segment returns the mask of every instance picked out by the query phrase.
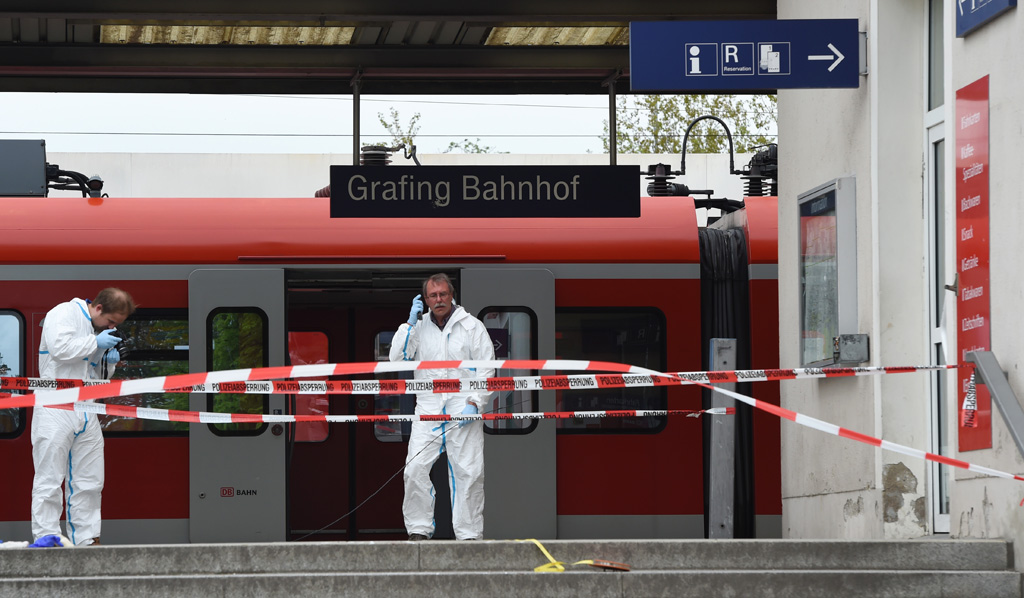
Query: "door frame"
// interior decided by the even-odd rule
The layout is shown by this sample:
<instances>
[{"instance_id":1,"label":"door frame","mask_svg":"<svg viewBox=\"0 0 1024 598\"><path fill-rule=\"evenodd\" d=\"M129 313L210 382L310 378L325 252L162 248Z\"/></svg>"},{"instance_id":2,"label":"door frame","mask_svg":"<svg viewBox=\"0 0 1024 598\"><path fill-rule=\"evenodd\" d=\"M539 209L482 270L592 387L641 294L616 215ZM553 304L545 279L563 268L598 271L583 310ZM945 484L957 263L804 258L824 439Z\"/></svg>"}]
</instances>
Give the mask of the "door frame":
<instances>
[{"instance_id":1,"label":"door frame","mask_svg":"<svg viewBox=\"0 0 1024 598\"><path fill-rule=\"evenodd\" d=\"M287 504L286 435L282 424L265 425L256 435L230 436L215 434L210 424L197 423L189 427L190 512L188 537L192 543L285 541L287 537ZM264 348L268 366L285 366L285 284L284 269L197 269L190 273L188 280L189 314L189 372L196 373L207 372L207 321L212 312L220 308L257 308L266 316L268 346ZM208 394L191 392L189 402L191 411L208 411ZM268 395L269 413L285 414L285 395Z\"/></svg>"},{"instance_id":2,"label":"door frame","mask_svg":"<svg viewBox=\"0 0 1024 598\"><path fill-rule=\"evenodd\" d=\"M556 420L537 420L537 426L528 434L487 434L485 441L485 497L484 528L486 537L496 539L537 538L554 539L557 535ZM522 306L531 309L537 318L537 359L546 360L555 358L555 278L550 270L537 268L474 268L461 269L459 275L463 308L478 317L486 307ZM555 393L551 390L539 390L538 409L543 412L555 412Z\"/></svg>"}]
</instances>

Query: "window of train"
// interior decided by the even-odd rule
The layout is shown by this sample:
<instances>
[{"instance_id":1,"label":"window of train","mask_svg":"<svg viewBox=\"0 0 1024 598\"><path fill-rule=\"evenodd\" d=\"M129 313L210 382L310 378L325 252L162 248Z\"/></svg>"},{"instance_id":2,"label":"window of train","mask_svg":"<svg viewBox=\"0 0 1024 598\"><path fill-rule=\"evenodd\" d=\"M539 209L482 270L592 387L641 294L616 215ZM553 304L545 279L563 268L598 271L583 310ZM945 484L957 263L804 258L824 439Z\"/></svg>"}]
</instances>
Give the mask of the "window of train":
<instances>
[{"instance_id":1,"label":"window of train","mask_svg":"<svg viewBox=\"0 0 1024 598\"><path fill-rule=\"evenodd\" d=\"M183 374L188 373L189 342L187 313L183 310L162 310L140 309L118 327L118 334L124 341L125 345L119 362L113 375L112 379L136 379ZM186 435L188 430L188 423L105 416L99 416L101 425L106 435L116 436L141 435ZM169 393L150 393L107 399L106 403L158 409L189 410L188 392Z\"/></svg>"},{"instance_id":2,"label":"window of train","mask_svg":"<svg viewBox=\"0 0 1024 598\"><path fill-rule=\"evenodd\" d=\"M268 367L269 332L267 315L259 308L220 308L210 313L207 322L207 361L208 371ZM256 414L267 413L269 395L241 393L210 393L208 397L208 411L226 413ZM221 436L243 436L260 434L266 427L267 423L240 423L236 424L209 424L214 433Z\"/></svg>"},{"instance_id":3,"label":"window of train","mask_svg":"<svg viewBox=\"0 0 1024 598\"><path fill-rule=\"evenodd\" d=\"M413 414L415 410L415 394L382 394L374 396L374 414L388 416ZM374 437L380 442L401 442L409 438L411 431L411 422L399 422L386 421L374 423ZM375 337L374 355L376 361L389 361L390 349L395 331L380 331ZM395 379L413 379L413 372L409 371L380 373L377 377L382 380Z\"/></svg>"},{"instance_id":4,"label":"window of train","mask_svg":"<svg viewBox=\"0 0 1024 598\"><path fill-rule=\"evenodd\" d=\"M289 365L311 365L328 363L328 337L324 332L312 331L288 332ZM296 415L310 415L325 416L329 414L329 397L325 394L296 394L291 412ZM325 421L297 422L294 427L294 441L299 442L321 442L327 439L329 432L329 423ZM316 378L303 378L300 382L316 380L327 380L327 376Z\"/></svg>"},{"instance_id":5,"label":"window of train","mask_svg":"<svg viewBox=\"0 0 1024 598\"><path fill-rule=\"evenodd\" d=\"M495 358L499 360L528 360L537 358L537 317L531 309L524 307L490 307L481 312L480 319L487 329L494 346ZM532 375L531 370L499 369L494 372L495 385L510 386L490 393L488 406L483 409L481 413L499 413L508 414L538 411L538 394L536 390L526 390L526 381L515 379ZM492 434L526 434L537 428L537 419L526 420L513 419L509 420L485 420L485 431Z\"/></svg>"},{"instance_id":6,"label":"window of train","mask_svg":"<svg viewBox=\"0 0 1024 598\"><path fill-rule=\"evenodd\" d=\"M654 308L556 308L556 355L561 359L617 362L658 371L665 371L666 363L665 318L662 312ZM631 388L582 389L556 391L557 411L648 410L665 410L667 402L667 390L663 387L635 387ZM666 417L597 417L589 418L557 419L558 433L656 433L666 425ZM580 372L564 372L572 375Z\"/></svg>"},{"instance_id":7,"label":"window of train","mask_svg":"<svg viewBox=\"0 0 1024 598\"><path fill-rule=\"evenodd\" d=\"M528 307L490 307L481 312L480 319L487 329L494 346L496 359L535 359L537 354L537 317ZM538 403L537 390L515 390L515 376L531 376L530 370L500 369L493 374L495 378L503 378L502 382L512 385L510 389L494 391L482 413L519 413L536 411ZM415 394L398 395L376 395L375 400L375 415L413 414L415 409ZM484 422L486 432L492 434L524 434L536 429L537 420L489 420ZM374 424L374 433L377 440L385 442L399 442L408 438L411 430L411 422L379 422ZM376 336L375 356L378 361L388 361L394 331L383 331ZM382 373L380 379L413 379L413 372Z\"/></svg>"},{"instance_id":8,"label":"window of train","mask_svg":"<svg viewBox=\"0 0 1024 598\"><path fill-rule=\"evenodd\" d=\"M23 351L25 330L23 318L16 312L8 310L0 310L0 377L19 377L24 375L24 356ZM25 419L25 409L1 409L0 414L0 438L9 438L17 436L23 431ZM0 398L6 394L15 394L4 384L5 388L0 388Z\"/></svg>"}]
</instances>

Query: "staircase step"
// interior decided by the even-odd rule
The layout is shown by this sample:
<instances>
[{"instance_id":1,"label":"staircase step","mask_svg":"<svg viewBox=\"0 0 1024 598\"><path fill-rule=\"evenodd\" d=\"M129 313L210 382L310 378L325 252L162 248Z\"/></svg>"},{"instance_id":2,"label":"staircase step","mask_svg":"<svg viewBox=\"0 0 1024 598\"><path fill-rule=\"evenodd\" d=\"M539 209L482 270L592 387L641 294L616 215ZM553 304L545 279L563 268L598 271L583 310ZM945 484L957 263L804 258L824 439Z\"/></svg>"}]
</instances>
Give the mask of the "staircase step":
<instances>
[{"instance_id":1,"label":"staircase step","mask_svg":"<svg viewBox=\"0 0 1024 598\"><path fill-rule=\"evenodd\" d=\"M449 571L469 569L479 571L528 571L549 561L534 543L498 540L477 542L432 541L416 542L337 542L104 546L70 549L27 549L4 552L0 564L0 578L58 575L72 576L88 570L98 575L145 575L271 572ZM688 570L741 569L769 570L834 569L923 570L1004 570L1012 567L1011 544L997 540L921 541L750 540L612 540L606 541L546 540L541 543L557 561L569 563L587 559L602 559L629 564L635 570Z\"/></svg>"},{"instance_id":2,"label":"staircase step","mask_svg":"<svg viewBox=\"0 0 1024 598\"><path fill-rule=\"evenodd\" d=\"M1020 598L1021 575L1016 572L858 571L836 570L804 571L752 571L723 569L715 571L676 571L586 572L568 571L560 573L505 572L291 573L261 573L230 575L195 575L28 578L0 580L0 597L46 596L50 598L89 598L105 596L144 596L151 598L190 596L286 596L293 598L342 595L352 598L378 598L382 596L405 596L449 598L453 596L523 596L610 598L668 597L675 598L733 596L808 598L831 596L846 598L926 598L949 597L982 598Z\"/></svg>"},{"instance_id":3,"label":"staircase step","mask_svg":"<svg viewBox=\"0 0 1024 598\"><path fill-rule=\"evenodd\" d=\"M408 595L422 597L460 595L629 597L638 596L734 596L839 597L860 596L903 598L946 596L1022 598L1022 573L1013 570L1012 543L999 540L846 541L815 540L544 540L543 547L567 569L563 572L536 573L533 569L550 561L533 542L497 541L345 542L104 546L69 549L17 549L0 552L0 596L174 596L192 595L239 596L282 595L291 598L334 595L359 596ZM587 559L603 559L631 565L628 573L572 564Z\"/></svg>"}]
</instances>

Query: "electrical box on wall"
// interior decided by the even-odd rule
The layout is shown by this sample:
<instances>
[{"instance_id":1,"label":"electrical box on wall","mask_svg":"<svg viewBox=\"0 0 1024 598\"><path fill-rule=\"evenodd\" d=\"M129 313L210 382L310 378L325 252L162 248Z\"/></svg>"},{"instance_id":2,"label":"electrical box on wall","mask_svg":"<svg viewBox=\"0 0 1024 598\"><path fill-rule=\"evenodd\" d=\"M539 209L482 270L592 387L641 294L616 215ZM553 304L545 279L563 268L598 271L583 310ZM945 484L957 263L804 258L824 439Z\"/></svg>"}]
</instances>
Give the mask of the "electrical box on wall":
<instances>
[{"instance_id":1,"label":"electrical box on wall","mask_svg":"<svg viewBox=\"0 0 1024 598\"><path fill-rule=\"evenodd\" d=\"M857 334L856 201L855 177L843 177L818 186L798 196L800 269L799 295L800 299L801 366L821 367L836 364L835 341L842 335Z\"/></svg>"},{"instance_id":2,"label":"electrical box on wall","mask_svg":"<svg viewBox=\"0 0 1024 598\"><path fill-rule=\"evenodd\" d=\"M833 363L837 365L858 365L868 362L870 358L869 338L867 334L842 334L833 338Z\"/></svg>"}]
</instances>

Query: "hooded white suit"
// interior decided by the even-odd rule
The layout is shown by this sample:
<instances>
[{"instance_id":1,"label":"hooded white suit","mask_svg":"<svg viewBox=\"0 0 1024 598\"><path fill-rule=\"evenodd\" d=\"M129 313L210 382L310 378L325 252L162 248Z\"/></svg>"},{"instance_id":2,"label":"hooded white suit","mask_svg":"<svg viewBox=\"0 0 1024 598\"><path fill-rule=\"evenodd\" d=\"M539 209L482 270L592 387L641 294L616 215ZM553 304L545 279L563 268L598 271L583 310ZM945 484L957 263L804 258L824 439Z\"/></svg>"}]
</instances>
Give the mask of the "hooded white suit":
<instances>
[{"instance_id":1,"label":"hooded white suit","mask_svg":"<svg viewBox=\"0 0 1024 598\"><path fill-rule=\"evenodd\" d=\"M430 469L444 451L448 455L453 527L457 540L483 539L484 480L483 423L476 420L461 427L448 422L440 431L436 422L413 422L404 474L405 488L403 511L407 533L431 537L434 532L434 489L429 477ZM389 357L391 361L480 360L494 360L493 344L485 326L476 318L453 303L452 312L442 331L428 314L413 326L403 322L393 338ZM482 413L486 411L489 393L425 393L417 395L415 414L461 414L468 401L472 402ZM441 369L437 370L416 370L415 379L448 379L493 376L494 370Z\"/></svg>"},{"instance_id":2,"label":"hooded white suit","mask_svg":"<svg viewBox=\"0 0 1024 598\"><path fill-rule=\"evenodd\" d=\"M104 476L103 437L99 422L95 415L44 407L34 409L31 426L32 453L35 470L31 505L33 538L38 539L47 535L61 535L60 520L62 510L61 487L65 484L67 535L75 545L86 545L100 535L101 522L100 507ZM87 301L77 298L52 308L44 318L39 354L39 377L83 380L100 379L104 350L99 349ZM112 363L108 368L108 375L112 374L114 367Z\"/></svg>"}]
</instances>

